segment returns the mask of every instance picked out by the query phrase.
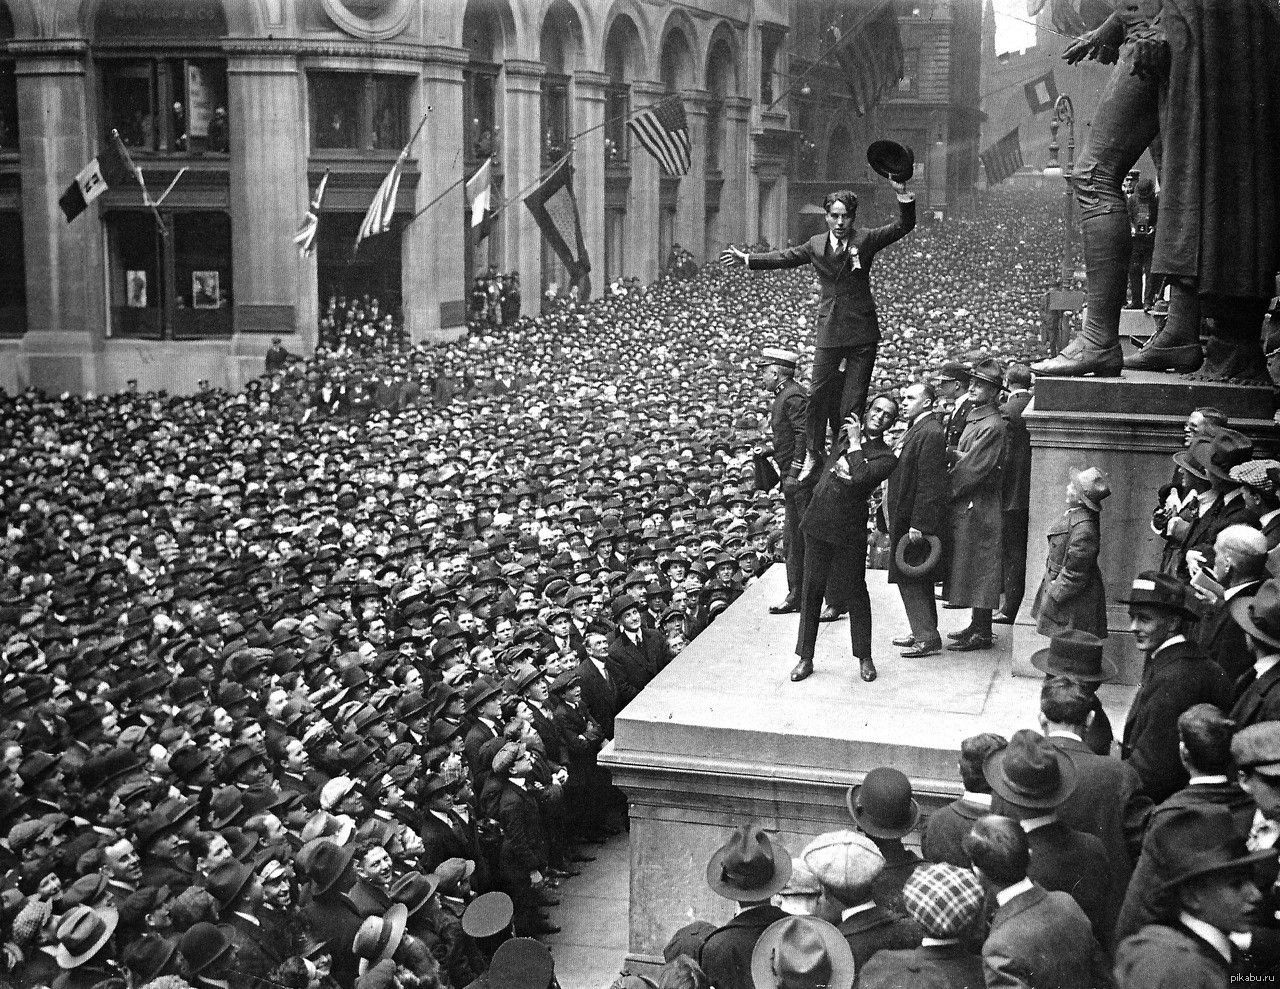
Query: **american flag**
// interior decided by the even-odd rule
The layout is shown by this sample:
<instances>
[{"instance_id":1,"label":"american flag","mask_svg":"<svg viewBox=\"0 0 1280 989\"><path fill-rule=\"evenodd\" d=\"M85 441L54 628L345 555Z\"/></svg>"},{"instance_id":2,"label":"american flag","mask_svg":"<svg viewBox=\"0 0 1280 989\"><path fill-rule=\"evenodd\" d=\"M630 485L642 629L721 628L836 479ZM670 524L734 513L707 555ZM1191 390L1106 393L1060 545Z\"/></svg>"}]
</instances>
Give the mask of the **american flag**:
<instances>
[{"instance_id":1,"label":"american flag","mask_svg":"<svg viewBox=\"0 0 1280 989\"><path fill-rule=\"evenodd\" d=\"M293 239L294 243L298 246L299 256L303 258L309 256L313 249L318 227L320 211L329 175L327 170L321 179L309 204L309 208L302 221Z\"/></svg>"},{"instance_id":2,"label":"american flag","mask_svg":"<svg viewBox=\"0 0 1280 989\"><path fill-rule=\"evenodd\" d=\"M854 103L855 113L861 117L875 107L884 94L904 76L904 57L895 6L891 3L884 3L868 18L851 31L843 32L834 26L829 29L829 35L835 42L834 53Z\"/></svg>"},{"instance_id":3,"label":"american flag","mask_svg":"<svg viewBox=\"0 0 1280 989\"><path fill-rule=\"evenodd\" d=\"M993 186L1002 182L1014 174L1024 163L1020 145L1019 126L1016 127L997 141L995 145L980 153L980 159L985 169L988 186Z\"/></svg>"},{"instance_id":4,"label":"american flag","mask_svg":"<svg viewBox=\"0 0 1280 989\"><path fill-rule=\"evenodd\" d=\"M659 163L665 173L674 176L682 176L688 173L691 163L691 146L686 116L680 98L671 98L652 108L644 108L627 122L627 126L641 144Z\"/></svg>"},{"instance_id":5,"label":"american flag","mask_svg":"<svg viewBox=\"0 0 1280 989\"><path fill-rule=\"evenodd\" d=\"M379 187L360 226L356 242L357 247L366 238L387 232L390 227L395 208L402 171L409 152L409 145L406 145L399 155L390 171Z\"/></svg>"}]
</instances>

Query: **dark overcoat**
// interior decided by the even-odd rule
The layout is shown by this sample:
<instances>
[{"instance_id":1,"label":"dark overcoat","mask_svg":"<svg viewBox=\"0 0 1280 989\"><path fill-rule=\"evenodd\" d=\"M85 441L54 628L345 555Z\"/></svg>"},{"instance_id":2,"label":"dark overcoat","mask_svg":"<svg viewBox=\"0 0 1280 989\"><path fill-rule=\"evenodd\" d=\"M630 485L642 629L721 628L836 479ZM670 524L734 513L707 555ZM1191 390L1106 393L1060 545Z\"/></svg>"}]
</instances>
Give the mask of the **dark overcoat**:
<instances>
[{"instance_id":1,"label":"dark overcoat","mask_svg":"<svg viewBox=\"0 0 1280 989\"><path fill-rule=\"evenodd\" d=\"M1002 573L1002 478L1001 463L1004 440L1005 422L994 404L970 410L967 422L956 451L956 460L950 471L950 520L952 537L949 573L944 589L947 602L966 608L998 608L1003 590Z\"/></svg>"},{"instance_id":2,"label":"dark overcoat","mask_svg":"<svg viewBox=\"0 0 1280 989\"><path fill-rule=\"evenodd\" d=\"M1032 615L1037 618L1037 631L1044 636L1054 636L1071 629L1084 631L1100 637L1107 636L1107 623L1105 589L1098 561L1100 542L1100 514L1087 507L1078 506L1069 509L1047 533L1048 549L1045 572L1033 604Z\"/></svg>"},{"instance_id":3,"label":"dark overcoat","mask_svg":"<svg viewBox=\"0 0 1280 989\"><path fill-rule=\"evenodd\" d=\"M898 454L898 466L888 478L885 503L888 520L890 552L888 570L889 583L899 583L905 578L896 562L894 550L912 527L926 534L945 538L950 491L947 470L945 429L938 416L930 412L919 417L908 427ZM916 579L933 580L933 574Z\"/></svg>"}]
</instances>

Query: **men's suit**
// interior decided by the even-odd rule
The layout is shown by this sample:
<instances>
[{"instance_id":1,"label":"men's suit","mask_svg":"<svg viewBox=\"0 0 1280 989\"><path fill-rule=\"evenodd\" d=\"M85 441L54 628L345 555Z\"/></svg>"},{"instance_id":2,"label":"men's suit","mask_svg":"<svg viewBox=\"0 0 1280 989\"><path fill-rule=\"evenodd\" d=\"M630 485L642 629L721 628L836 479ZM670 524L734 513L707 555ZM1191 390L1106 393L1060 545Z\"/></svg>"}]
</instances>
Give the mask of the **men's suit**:
<instances>
[{"instance_id":1,"label":"men's suit","mask_svg":"<svg viewBox=\"0 0 1280 989\"><path fill-rule=\"evenodd\" d=\"M1237 680L1234 689L1234 702L1230 709L1230 718L1236 722L1237 730L1262 721L1280 720L1280 663L1277 663L1259 679L1252 668Z\"/></svg>"},{"instance_id":2,"label":"men's suit","mask_svg":"<svg viewBox=\"0 0 1280 989\"><path fill-rule=\"evenodd\" d=\"M1231 983L1232 971L1228 961L1212 945L1180 923L1175 926L1153 923L1122 942L1117 951L1115 971L1119 985L1126 989L1163 989L1174 985L1182 989L1218 989Z\"/></svg>"},{"instance_id":3,"label":"men's suit","mask_svg":"<svg viewBox=\"0 0 1280 989\"><path fill-rule=\"evenodd\" d=\"M618 697L619 684L623 681L622 675L609 659L604 664L608 678L604 677L589 658L579 663L577 669L583 701L592 718L600 727L605 739L610 740L614 737L614 719L619 708Z\"/></svg>"},{"instance_id":4,"label":"men's suit","mask_svg":"<svg viewBox=\"0 0 1280 989\"><path fill-rule=\"evenodd\" d=\"M922 861L920 856L906 848L900 842L876 839L877 844L885 859L885 867L873 883L873 898L878 905L890 913L902 917L908 916L903 897L903 888Z\"/></svg>"},{"instance_id":5,"label":"men's suit","mask_svg":"<svg viewBox=\"0 0 1280 989\"><path fill-rule=\"evenodd\" d=\"M871 619L870 602L865 580L867 541L868 499L874 491L894 470L898 460L880 438L867 438L859 449L849 450L844 436L821 470L802 523L806 541L801 609L796 652L802 659L813 659L818 622L829 572L835 559L843 557L852 575L849 596L849 625L853 655L860 659L871 658ZM841 481L833 472L839 458L845 458L849 469L849 482Z\"/></svg>"},{"instance_id":6,"label":"men's suit","mask_svg":"<svg viewBox=\"0 0 1280 989\"><path fill-rule=\"evenodd\" d=\"M1201 618L1196 630L1196 641L1201 652L1220 666L1233 684L1248 671L1252 663L1244 631L1231 616L1227 601L1211 607ZM1230 590L1232 600L1239 596L1252 597L1261 585L1262 580L1248 582Z\"/></svg>"},{"instance_id":7,"label":"men's suit","mask_svg":"<svg viewBox=\"0 0 1280 989\"><path fill-rule=\"evenodd\" d=\"M955 453L956 460L950 471L951 499L950 506L951 554L944 594L948 602L965 608L992 609L998 608L1003 588L1000 569L1002 558L1002 482L1001 457L1004 445L1005 424L996 407L991 404L970 409L967 423Z\"/></svg>"},{"instance_id":8,"label":"men's suit","mask_svg":"<svg viewBox=\"0 0 1280 989\"><path fill-rule=\"evenodd\" d=\"M1098 837L1072 829L1059 820L1026 833L1031 856L1027 872L1029 878L1046 890L1064 892L1072 897L1087 917L1100 944L1109 944L1119 903L1112 900L1113 885L1105 847Z\"/></svg>"},{"instance_id":9,"label":"men's suit","mask_svg":"<svg viewBox=\"0 0 1280 989\"><path fill-rule=\"evenodd\" d=\"M625 707L673 658L665 635L652 629L640 628L641 643L639 647L620 626L609 647L609 658L621 676L617 693L619 710Z\"/></svg>"},{"instance_id":10,"label":"men's suit","mask_svg":"<svg viewBox=\"0 0 1280 989\"><path fill-rule=\"evenodd\" d=\"M464 756L466 763L472 774L477 789L482 785L489 772L491 767L482 765L481 752L486 743L496 738L498 734L494 727L485 721L477 719L467 733L464 743Z\"/></svg>"},{"instance_id":11,"label":"men's suit","mask_svg":"<svg viewBox=\"0 0 1280 989\"><path fill-rule=\"evenodd\" d=\"M997 909L991 920L982 953L987 989L1105 989L1112 985L1103 951L1094 937L1088 921L1076 902L1066 893L1046 890L1034 884L1030 890L1015 896Z\"/></svg>"},{"instance_id":12,"label":"men's suit","mask_svg":"<svg viewBox=\"0 0 1280 989\"><path fill-rule=\"evenodd\" d=\"M698 960L714 989L755 989L751 973L751 956L757 942L765 930L773 923L789 915L769 903L744 910L727 923L711 933L703 943Z\"/></svg>"},{"instance_id":13,"label":"men's suit","mask_svg":"<svg viewBox=\"0 0 1280 989\"><path fill-rule=\"evenodd\" d=\"M947 443L949 449L958 446L960 438L967 423L969 411L973 408L973 404L966 395L961 395L950 411L943 416Z\"/></svg>"},{"instance_id":14,"label":"men's suit","mask_svg":"<svg viewBox=\"0 0 1280 989\"><path fill-rule=\"evenodd\" d=\"M267 977L272 970L284 960L285 955L282 950L289 946L273 942L267 929L260 923L256 924L238 913L229 913L218 927L235 947L236 985L245 989L264 989L275 986Z\"/></svg>"},{"instance_id":15,"label":"men's suit","mask_svg":"<svg viewBox=\"0 0 1280 989\"><path fill-rule=\"evenodd\" d=\"M357 932L363 920L351 907L341 893L331 890L324 894L313 898L303 909L303 914L309 928L317 940L326 942L332 957L331 974L334 981L340 986L353 985L357 975L357 960L352 947Z\"/></svg>"},{"instance_id":16,"label":"men's suit","mask_svg":"<svg viewBox=\"0 0 1280 989\"><path fill-rule=\"evenodd\" d=\"M899 197L899 218L894 222L874 229L855 228L842 252L832 251L831 234L819 234L801 244L786 250L749 255L747 265L750 269L767 270L812 265L820 286L820 301L815 331L815 355L811 371L811 387L807 421L808 449L815 452L825 450L827 430L838 436L843 419L852 411L863 412L874 365L880 331L869 275L876 254L914 229L916 219L914 197Z\"/></svg>"},{"instance_id":17,"label":"men's suit","mask_svg":"<svg viewBox=\"0 0 1280 989\"><path fill-rule=\"evenodd\" d=\"M982 958L958 942L920 947L908 950L881 950L869 959L865 967L858 974L856 985L861 989L981 989L985 986Z\"/></svg>"},{"instance_id":18,"label":"men's suit","mask_svg":"<svg viewBox=\"0 0 1280 989\"><path fill-rule=\"evenodd\" d=\"M990 806L972 802L961 797L930 815L922 841L921 849L924 858L931 862L946 862L968 869L972 861L962 847L962 842L978 819L992 812Z\"/></svg>"},{"instance_id":19,"label":"men's suit","mask_svg":"<svg viewBox=\"0 0 1280 989\"><path fill-rule=\"evenodd\" d=\"M850 915L836 926L850 946L855 960L855 970L859 972L872 956L881 950L907 950L919 947L924 931L913 921L896 916L877 905Z\"/></svg>"},{"instance_id":20,"label":"men's suit","mask_svg":"<svg viewBox=\"0 0 1280 989\"><path fill-rule=\"evenodd\" d=\"M1145 663L1140 684L1126 718L1121 749L1122 756L1137 772L1148 795L1156 804L1187 784L1188 776L1179 759L1177 721L1181 713L1197 703L1208 702L1227 710L1230 693L1227 679L1220 667L1203 657L1192 643L1184 640L1158 649Z\"/></svg>"},{"instance_id":21,"label":"men's suit","mask_svg":"<svg viewBox=\"0 0 1280 989\"><path fill-rule=\"evenodd\" d=\"M795 485L794 480L805 458L806 446L805 432L809 393L793 378L785 378L775 396L770 413L770 427L772 438L772 453L782 485L784 500L784 535L788 596L798 600L801 590L803 567L803 535L800 522L809 499L809 488Z\"/></svg>"},{"instance_id":22,"label":"men's suit","mask_svg":"<svg viewBox=\"0 0 1280 989\"><path fill-rule=\"evenodd\" d=\"M889 475L884 503L889 539L888 581L898 585L912 636L921 644L938 643L937 613L933 585L941 570L942 563L932 571L918 577L903 573L896 563L896 548L912 527L927 535L946 539L950 493L948 474L945 429L937 414L928 411L918 416L905 431L899 451L897 468Z\"/></svg>"},{"instance_id":23,"label":"men's suit","mask_svg":"<svg viewBox=\"0 0 1280 989\"><path fill-rule=\"evenodd\" d=\"M1063 735L1051 735L1048 742L1069 755L1077 770L1077 785L1068 800L1057 808L1058 818L1069 827L1100 839L1105 849L1111 876L1110 906L1113 915L1123 901L1133 867L1139 856L1152 803L1143 791L1141 781L1132 766L1115 757L1095 755L1081 739Z\"/></svg>"},{"instance_id":24,"label":"men's suit","mask_svg":"<svg viewBox=\"0 0 1280 989\"><path fill-rule=\"evenodd\" d=\"M1228 526L1237 524L1254 525L1258 518L1258 513L1247 505L1244 499L1234 490L1219 498L1197 519L1192 524L1180 547L1177 574L1181 579L1190 581L1190 574L1186 561L1186 553L1194 549L1204 555L1206 566L1212 567L1214 560L1213 546L1219 533Z\"/></svg>"},{"instance_id":25,"label":"men's suit","mask_svg":"<svg viewBox=\"0 0 1280 989\"><path fill-rule=\"evenodd\" d=\"M1024 595L1026 576L1031 466L1031 444L1023 413L1033 397L1029 390L1020 390L1011 394L1001 408L1006 425L1002 467L1002 539L1004 599L1001 611L1011 619L1016 616Z\"/></svg>"}]
</instances>

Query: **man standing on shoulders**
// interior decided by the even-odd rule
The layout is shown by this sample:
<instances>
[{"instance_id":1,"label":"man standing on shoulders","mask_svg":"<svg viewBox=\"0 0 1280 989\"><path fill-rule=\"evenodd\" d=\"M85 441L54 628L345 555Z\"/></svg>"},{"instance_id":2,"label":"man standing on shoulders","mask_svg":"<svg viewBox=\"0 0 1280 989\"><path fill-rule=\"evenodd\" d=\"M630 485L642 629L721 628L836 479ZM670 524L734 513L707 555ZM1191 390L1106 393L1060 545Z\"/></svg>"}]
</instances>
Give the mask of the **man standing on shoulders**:
<instances>
[{"instance_id":1,"label":"man standing on shoulders","mask_svg":"<svg viewBox=\"0 0 1280 989\"><path fill-rule=\"evenodd\" d=\"M759 362L764 383L774 396L770 416L772 451L783 493L785 518L784 540L788 591L785 600L769 609L774 615L799 612L803 567L803 537L800 522L808 502L808 489L800 486L798 478L804 459L806 447L805 433L808 398L806 390L794 379L800 356L793 351L766 346Z\"/></svg>"},{"instance_id":2,"label":"man standing on shoulders","mask_svg":"<svg viewBox=\"0 0 1280 989\"><path fill-rule=\"evenodd\" d=\"M1031 371L1026 365L1014 363L1005 373L1006 400L1000 408L1006 424L1002 469L1002 575L1004 596L1001 611L992 617L995 623L1013 625L1025 592L1027 539L1028 535L1031 467L1031 444L1023 413L1033 397Z\"/></svg>"},{"instance_id":3,"label":"man standing on shoulders","mask_svg":"<svg viewBox=\"0 0 1280 989\"><path fill-rule=\"evenodd\" d=\"M869 274L876 253L910 233L916 222L914 194L907 193L905 182L892 181L900 207L897 221L871 230L852 226L859 201L851 190L828 192L824 204L829 232L782 251L752 255L731 246L719 256L722 263L760 271L812 265L822 291L817 321L809 407L807 414L807 454L799 477L802 482L817 470L826 455L828 430L838 434L841 422L851 413L863 416L881 334Z\"/></svg>"},{"instance_id":4,"label":"man standing on shoulders","mask_svg":"<svg viewBox=\"0 0 1280 989\"><path fill-rule=\"evenodd\" d=\"M955 652L992 649L992 613L999 605L1002 592L1002 477L1001 464L1006 426L995 403L1003 378L999 363L988 357L971 369L968 397L972 405L957 448L949 450L951 498L950 514L952 539L950 565L944 593L949 605L972 609L971 623L963 630L949 635L954 641L947 647Z\"/></svg>"},{"instance_id":5,"label":"man standing on shoulders","mask_svg":"<svg viewBox=\"0 0 1280 989\"><path fill-rule=\"evenodd\" d=\"M905 648L904 657L921 658L940 653L941 645L933 586L936 566L920 572L920 567L903 568L910 548L939 545L947 525L949 494L945 431L941 421L933 412L935 389L927 381L911 384L903 394L903 413L908 423L898 451L898 466L889 477L884 505L890 544L888 580L898 586L911 634L895 639L893 645Z\"/></svg>"}]
</instances>

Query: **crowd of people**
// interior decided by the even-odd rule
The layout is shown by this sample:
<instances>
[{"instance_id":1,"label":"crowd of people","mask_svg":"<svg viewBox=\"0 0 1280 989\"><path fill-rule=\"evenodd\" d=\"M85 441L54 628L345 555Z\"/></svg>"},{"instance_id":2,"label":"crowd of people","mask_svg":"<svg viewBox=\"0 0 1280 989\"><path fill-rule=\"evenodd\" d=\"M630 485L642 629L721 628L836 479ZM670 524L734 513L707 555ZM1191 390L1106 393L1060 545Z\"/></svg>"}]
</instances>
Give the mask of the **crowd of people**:
<instances>
[{"instance_id":1,"label":"crowd of people","mask_svg":"<svg viewBox=\"0 0 1280 989\"><path fill-rule=\"evenodd\" d=\"M762 348L803 341L813 303L806 273L744 274L709 266L697 275L493 328L438 347L362 346L335 328L357 310L361 326L386 321L374 301L333 300L314 355L282 362L240 394L3 395L0 689L3 977L18 986L91 986L116 977L133 986L468 986L491 965L525 979L543 970L539 948L523 939L555 929L546 911L594 843L627 826L623 799L595 757L620 711L776 557L784 526L782 493L755 490L752 458L765 439L770 404L751 367ZM1057 210L1032 192L983 195L975 212L917 232L877 274L884 339L873 388L901 388L955 358L971 368L979 351L1017 360L1036 355L1039 296L1053 274ZM697 950L671 977L696 979Z\"/></svg>"},{"instance_id":2,"label":"crowd of people","mask_svg":"<svg viewBox=\"0 0 1280 989\"><path fill-rule=\"evenodd\" d=\"M513 325L521 316L521 290L519 272L512 271L504 275L491 265L484 273L475 275L468 300L468 325L472 330L497 328Z\"/></svg>"},{"instance_id":3,"label":"crowd of people","mask_svg":"<svg viewBox=\"0 0 1280 989\"><path fill-rule=\"evenodd\" d=\"M318 344L338 357L361 356L378 352L402 350L408 343L398 314L383 306L378 297L366 294L361 297L330 294L320 316L318 332Z\"/></svg>"}]
</instances>

